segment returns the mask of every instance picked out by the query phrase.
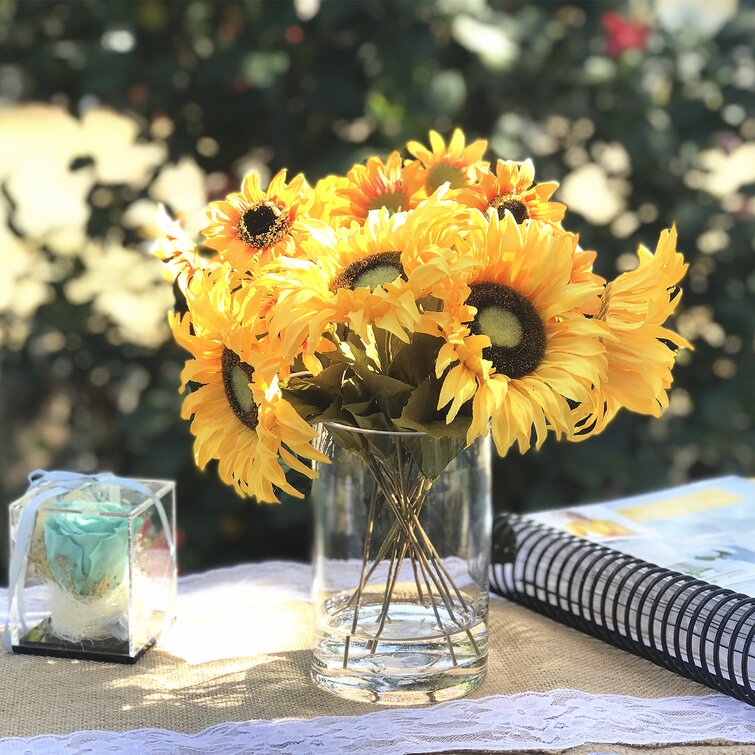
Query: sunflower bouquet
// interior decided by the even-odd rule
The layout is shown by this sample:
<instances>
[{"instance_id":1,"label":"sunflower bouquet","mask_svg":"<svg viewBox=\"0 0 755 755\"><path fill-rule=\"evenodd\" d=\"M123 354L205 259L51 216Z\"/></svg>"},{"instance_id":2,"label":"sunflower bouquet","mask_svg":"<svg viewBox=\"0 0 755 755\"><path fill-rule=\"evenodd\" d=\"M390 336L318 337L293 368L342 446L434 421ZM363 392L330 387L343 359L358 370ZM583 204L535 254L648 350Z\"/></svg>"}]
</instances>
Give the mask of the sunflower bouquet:
<instances>
[{"instance_id":1,"label":"sunflower bouquet","mask_svg":"<svg viewBox=\"0 0 755 755\"><path fill-rule=\"evenodd\" d=\"M291 469L313 479L328 456L315 427L326 425L330 441L345 447L373 471L396 521L372 562L392 552L394 563L406 558L426 569L439 595L451 597L455 588L417 518L425 490L463 449L490 432L498 454L541 446L549 434L576 442L602 431L621 408L657 417L667 405L676 354L687 342L663 324L679 305L678 285L686 270L673 228L662 232L654 252L640 246L637 267L608 282L592 271L597 252L581 249L578 236L562 227L566 206L552 200L557 183L536 182L532 162L485 161L486 141L467 142L458 129L448 141L430 131L428 146L413 141L384 160L374 156L342 176L330 175L311 186L301 174L289 181L283 170L263 189L256 173L245 177L240 191L209 205L202 250L166 216L157 253L170 265L186 306L170 318L175 338L191 355L182 373L182 390L191 385L182 410L195 436L195 459L200 468L217 459L220 477L241 495L273 503L280 492L301 496L285 475ZM349 433L352 428L381 433L402 432L412 439L393 460L368 433ZM386 473L408 467L422 480L408 492Z\"/></svg>"},{"instance_id":2,"label":"sunflower bouquet","mask_svg":"<svg viewBox=\"0 0 755 755\"><path fill-rule=\"evenodd\" d=\"M192 355L182 373L182 390L192 385L181 414L192 421L197 465L217 459L220 477L240 494L265 502L277 501L276 489L300 497L284 476L288 467L314 478L308 460L324 461L313 445L316 424L328 420L377 429L409 429L470 443L491 431L499 455L516 443L520 451L541 446L549 432L567 440L581 440L602 431L621 408L657 417L666 406L677 350L690 344L663 324L679 304L677 285L687 270L673 228L662 232L654 253L641 245L637 268L608 283L592 271L596 253L580 249L578 236L562 228L565 205L551 200L556 182L535 182L532 162L484 161L485 140L468 144L458 129L448 143L431 131L429 147L409 141L407 160L395 151L385 161L373 156L344 176L327 176L312 188L301 174L287 182L285 170L278 173L264 191L255 172L246 177L240 191L209 205L204 247L215 253L209 257L165 215L156 253L170 265L186 307L170 317L175 340Z\"/></svg>"}]
</instances>

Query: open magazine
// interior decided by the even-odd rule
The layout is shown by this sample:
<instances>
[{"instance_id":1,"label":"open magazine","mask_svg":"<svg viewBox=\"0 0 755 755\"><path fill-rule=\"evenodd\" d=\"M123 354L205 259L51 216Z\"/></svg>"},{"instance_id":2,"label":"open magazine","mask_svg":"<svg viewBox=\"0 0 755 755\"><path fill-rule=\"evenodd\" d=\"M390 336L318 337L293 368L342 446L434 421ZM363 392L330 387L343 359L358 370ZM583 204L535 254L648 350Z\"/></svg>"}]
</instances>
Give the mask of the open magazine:
<instances>
[{"instance_id":1,"label":"open magazine","mask_svg":"<svg viewBox=\"0 0 755 755\"><path fill-rule=\"evenodd\" d=\"M610 502L565 508L524 516L502 515L497 518L494 533L492 588L501 594L715 688L755 704L755 481L731 476Z\"/></svg>"}]
</instances>

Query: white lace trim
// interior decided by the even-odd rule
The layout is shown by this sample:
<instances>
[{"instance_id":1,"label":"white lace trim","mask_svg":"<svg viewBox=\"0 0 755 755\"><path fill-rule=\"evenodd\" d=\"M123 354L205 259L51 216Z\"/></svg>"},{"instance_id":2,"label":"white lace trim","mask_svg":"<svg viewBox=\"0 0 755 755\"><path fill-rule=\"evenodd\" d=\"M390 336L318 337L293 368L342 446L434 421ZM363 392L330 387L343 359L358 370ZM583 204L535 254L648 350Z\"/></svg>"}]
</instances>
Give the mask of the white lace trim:
<instances>
[{"instance_id":1,"label":"white lace trim","mask_svg":"<svg viewBox=\"0 0 755 755\"><path fill-rule=\"evenodd\" d=\"M529 693L450 702L419 709L385 710L353 717L329 717L220 724L193 735L153 729L118 732L91 731L23 739L0 739L0 753L75 753L86 752L109 753L243 753L291 755L314 752L341 755L358 752L362 755L400 755L413 752L439 752L451 749L520 750L569 748L585 744L619 743L630 745L686 743L714 739L726 739L736 743L755 743L755 716L748 705L720 695L651 699L609 695L597 695L571 690L557 690L547 693Z\"/></svg>"}]
</instances>

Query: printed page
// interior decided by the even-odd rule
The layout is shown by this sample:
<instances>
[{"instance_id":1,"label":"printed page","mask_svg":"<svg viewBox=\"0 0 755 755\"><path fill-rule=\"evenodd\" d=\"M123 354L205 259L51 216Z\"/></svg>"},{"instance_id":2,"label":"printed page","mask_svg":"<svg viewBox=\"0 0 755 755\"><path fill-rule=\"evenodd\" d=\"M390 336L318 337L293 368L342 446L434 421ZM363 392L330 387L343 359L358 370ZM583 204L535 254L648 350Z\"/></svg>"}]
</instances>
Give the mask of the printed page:
<instances>
[{"instance_id":1,"label":"printed page","mask_svg":"<svg viewBox=\"0 0 755 755\"><path fill-rule=\"evenodd\" d=\"M529 515L529 519L604 545L644 560L747 595L755 596L755 481L729 476L615 501L567 508Z\"/></svg>"}]
</instances>

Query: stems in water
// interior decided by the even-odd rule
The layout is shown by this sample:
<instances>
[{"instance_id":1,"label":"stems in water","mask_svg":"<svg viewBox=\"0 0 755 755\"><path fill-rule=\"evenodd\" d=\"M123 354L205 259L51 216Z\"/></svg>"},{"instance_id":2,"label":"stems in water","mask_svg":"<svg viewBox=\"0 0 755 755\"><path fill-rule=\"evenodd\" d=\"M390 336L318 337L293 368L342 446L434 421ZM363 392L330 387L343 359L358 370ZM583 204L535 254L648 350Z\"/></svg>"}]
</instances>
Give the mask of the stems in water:
<instances>
[{"instance_id":1,"label":"stems in water","mask_svg":"<svg viewBox=\"0 0 755 755\"><path fill-rule=\"evenodd\" d=\"M374 484L369 507L367 529L364 544L360 581L356 594L356 606L350 634L346 638L344 653L343 668L345 669L348 664L349 648L351 637L355 634L357 626L360 607L364 586L366 581L365 576L366 565L369 558L370 547L374 525L375 510L378 492L377 484Z\"/></svg>"},{"instance_id":2,"label":"stems in water","mask_svg":"<svg viewBox=\"0 0 755 755\"><path fill-rule=\"evenodd\" d=\"M382 603L377 619L377 626L366 646L373 656L376 652L380 638L389 619L391 604L403 563L408 558L411 564L417 603L431 607L439 630L446 639L453 664L458 665L451 637L452 630L444 624L438 606L442 604L451 622L465 631L478 657L480 652L465 619L471 609L469 604L455 584L442 559L420 521L420 515L432 484L418 469L411 454L399 438L396 442L396 465L389 464L379 453L368 458L368 465L373 475L374 483L370 501L362 557L359 585L346 603L339 608L339 613L354 606L354 616L344 645L343 668L348 668L351 640L357 633L360 612L364 604L365 591L369 581L390 552L391 556L385 581ZM371 559L372 542L376 535L376 523L381 513L385 513L385 504L395 518ZM453 600L452 593L456 596L458 603Z\"/></svg>"}]
</instances>

